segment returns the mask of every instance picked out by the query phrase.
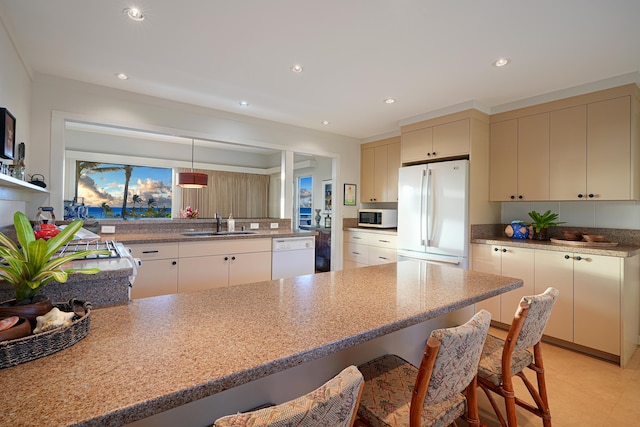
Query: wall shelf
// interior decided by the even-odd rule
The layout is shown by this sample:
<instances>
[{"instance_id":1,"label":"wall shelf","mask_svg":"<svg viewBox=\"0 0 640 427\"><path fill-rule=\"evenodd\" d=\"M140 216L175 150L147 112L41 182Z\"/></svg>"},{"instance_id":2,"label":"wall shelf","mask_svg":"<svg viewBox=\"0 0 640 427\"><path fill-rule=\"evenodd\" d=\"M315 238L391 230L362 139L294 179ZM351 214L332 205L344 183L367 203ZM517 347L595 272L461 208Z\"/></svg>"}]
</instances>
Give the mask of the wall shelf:
<instances>
[{"instance_id":1,"label":"wall shelf","mask_svg":"<svg viewBox=\"0 0 640 427\"><path fill-rule=\"evenodd\" d=\"M0 187L6 187L34 193L48 193L48 190L46 189L22 180L17 179L5 174L0 174Z\"/></svg>"}]
</instances>

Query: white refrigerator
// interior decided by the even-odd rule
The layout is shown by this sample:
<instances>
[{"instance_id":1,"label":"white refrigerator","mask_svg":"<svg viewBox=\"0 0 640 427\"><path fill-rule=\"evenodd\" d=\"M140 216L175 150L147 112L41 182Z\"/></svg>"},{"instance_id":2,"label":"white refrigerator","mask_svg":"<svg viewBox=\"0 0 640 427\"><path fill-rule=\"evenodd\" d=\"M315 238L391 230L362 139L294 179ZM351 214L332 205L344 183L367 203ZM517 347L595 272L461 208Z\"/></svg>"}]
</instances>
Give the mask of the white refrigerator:
<instances>
[{"instance_id":1,"label":"white refrigerator","mask_svg":"<svg viewBox=\"0 0 640 427\"><path fill-rule=\"evenodd\" d=\"M414 258L426 260L430 262L467 269L469 241L468 201L469 185L468 178L469 160L454 160L399 168L398 219L397 233L398 237L398 259Z\"/></svg>"}]
</instances>

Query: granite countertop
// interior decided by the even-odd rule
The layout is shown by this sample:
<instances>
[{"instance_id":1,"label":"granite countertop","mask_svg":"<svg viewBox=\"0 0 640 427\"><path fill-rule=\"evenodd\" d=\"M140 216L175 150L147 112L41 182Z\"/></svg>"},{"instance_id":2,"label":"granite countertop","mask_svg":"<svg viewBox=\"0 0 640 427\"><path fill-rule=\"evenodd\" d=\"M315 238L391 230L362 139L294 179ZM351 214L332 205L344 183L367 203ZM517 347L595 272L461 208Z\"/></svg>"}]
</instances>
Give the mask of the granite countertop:
<instances>
[{"instance_id":1,"label":"granite countertop","mask_svg":"<svg viewBox=\"0 0 640 427\"><path fill-rule=\"evenodd\" d=\"M640 254L640 246L630 245L622 245L601 247L597 246L581 246L571 245L571 241L565 244L548 241L541 241L529 239L514 239L502 237L475 238L471 239L471 243L489 244L536 249L541 249L553 251L570 252L577 252L585 254L624 257L631 257Z\"/></svg>"},{"instance_id":2,"label":"granite countertop","mask_svg":"<svg viewBox=\"0 0 640 427\"><path fill-rule=\"evenodd\" d=\"M122 425L270 375L448 313L487 298L521 287L522 280L411 261L401 262L216 289L135 300L127 305L99 309L91 311L91 330L87 337L71 347L46 357L12 367L0 370L0 383L6 395L3 400L2 423L7 425L34 426L85 426ZM376 313L355 317L354 313Z\"/></svg>"},{"instance_id":3,"label":"granite countertop","mask_svg":"<svg viewBox=\"0 0 640 427\"><path fill-rule=\"evenodd\" d=\"M181 232L162 232L128 233L102 234L102 240L114 240L120 243L127 244L158 243L201 241L209 240L213 241L264 238L297 237L306 236L313 236L317 235L317 231L311 230L283 230L257 230L252 234L236 234L230 235L226 234L207 236L186 236ZM245 230L249 232L254 230ZM188 233L188 230L183 231Z\"/></svg>"}]
</instances>

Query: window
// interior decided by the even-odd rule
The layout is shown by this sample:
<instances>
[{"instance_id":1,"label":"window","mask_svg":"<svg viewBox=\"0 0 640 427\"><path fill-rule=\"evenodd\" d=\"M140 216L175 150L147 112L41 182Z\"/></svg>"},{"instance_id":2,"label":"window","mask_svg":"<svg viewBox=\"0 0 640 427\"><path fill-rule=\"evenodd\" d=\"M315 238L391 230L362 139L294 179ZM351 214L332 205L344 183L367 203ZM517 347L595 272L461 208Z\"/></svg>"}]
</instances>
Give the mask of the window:
<instances>
[{"instance_id":1,"label":"window","mask_svg":"<svg viewBox=\"0 0 640 427\"><path fill-rule=\"evenodd\" d=\"M303 177L298 177L297 184L298 189L297 194L296 218L298 227L306 225L312 225L312 176L307 176Z\"/></svg>"},{"instance_id":2,"label":"window","mask_svg":"<svg viewBox=\"0 0 640 427\"><path fill-rule=\"evenodd\" d=\"M76 164L75 197L73 201L65 201L65 219L71 219L77 217L102 219L141 218L171 218L172 188L172 169L132 165L91 162L77 160Z\"/></svg>"}]
</instances>

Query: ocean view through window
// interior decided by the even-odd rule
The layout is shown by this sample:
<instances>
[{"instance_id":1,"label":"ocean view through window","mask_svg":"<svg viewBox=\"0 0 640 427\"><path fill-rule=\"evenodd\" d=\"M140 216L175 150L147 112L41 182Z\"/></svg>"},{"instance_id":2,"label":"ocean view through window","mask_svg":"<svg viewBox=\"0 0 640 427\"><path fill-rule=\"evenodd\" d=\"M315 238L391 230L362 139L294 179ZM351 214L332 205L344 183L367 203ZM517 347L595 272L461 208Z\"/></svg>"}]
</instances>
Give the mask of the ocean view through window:
<instances>
[{"instance_id":1,"label":"ocean view through window","mask_svg":"<svg viewBox=\"0 0 640 427\"><path fill-rule=\"evenodd\" d=\"M144 166L80 161L76 161L75 205L84 205L86 218L106 219L141 218L149 219L156 218L171 218L172 190L173 169L169 168L150 167Z\"/></svg>"}]
</instances>

